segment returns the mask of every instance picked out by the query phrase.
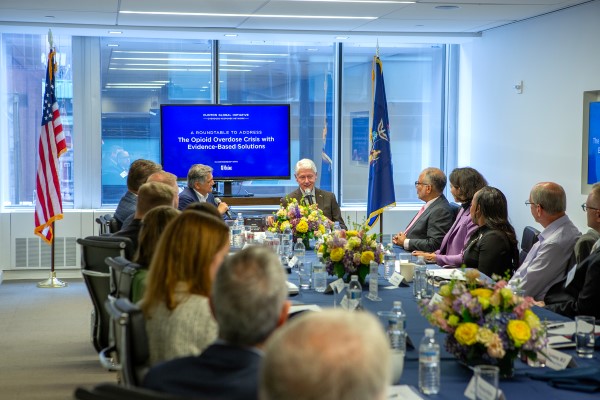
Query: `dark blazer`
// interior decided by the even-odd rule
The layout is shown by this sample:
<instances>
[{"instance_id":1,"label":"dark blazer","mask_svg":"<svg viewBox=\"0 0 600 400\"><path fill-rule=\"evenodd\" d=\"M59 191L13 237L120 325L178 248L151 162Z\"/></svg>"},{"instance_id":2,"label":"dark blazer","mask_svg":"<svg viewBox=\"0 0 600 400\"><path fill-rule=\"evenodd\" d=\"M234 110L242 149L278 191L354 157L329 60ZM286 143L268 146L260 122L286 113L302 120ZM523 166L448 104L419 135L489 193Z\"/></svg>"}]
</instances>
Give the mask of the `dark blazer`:
<instances>
[{"instance_id":1,"label":"dark blazer","mask_svg":"<svg viewBox=\"0 0 600 400\"><path fill-rule=\"evenodd\" d=\"M114 214L114 217L118 222L119 229L121 229L125 220L129 217L135 213L137 201L137 196L133 193L128 190L122 197L119 202Z\"/></svg>"},{"instance_id":2,"label":"dark blazer","mask_svg":"<svg viewBox=\"0 0 600 400\"><path fill-rule=\"evenodd\" d=\"M510 276L517 267L518 261L518 248L516 243L511 243L507 235L503 232L499 230L493 230L486 226L481 226L471 236L465 248L464 255L464 264L469 268L477 269L489 277L495 274L500 276L504 276L508 269Z\"/></svg>"},{"instance_id":3,"label":"dark blazer","mask_svg":"<svg viewBox=\"0 0 600 400\"><path fill-rule=\"evenodd\" d=\"M407 250L411 251L418 250L428 252L433 252L440 248L442 240L454 222L455 215L453 210L448 201L444 195L440 195L432 204L425 209L409 230L407 236L409 240L409 247Z\"/></svg>"},{"instance_id":4,"label":"dark blazer","mask_svg":"<svg viewBox=\"0 0 600 400\"><path fill-rule=\"evenodd\" d=\"M592 315L598 320L600 317L600 288L600 251L595 251L580 264L576 266L575 275L573 279L567 287L564 287L564 281L559 282L550 288L543 301L553 302L550 304L546 304L546 308L563 315L572 318L578 315ZM556 287L560 288L562 283L562 297L557 296L557 291Z\"/></svg>"},{"instance_id":5,"label":"dark blazer","mask_svg":"<svg viewBox=\"0 0 600 400\"><path fill-rule=\"evenodd\" d=\"M199 202L200 200L194 190L186 186L179 194L179 201L178 210L183 211L186 207L188 205L195 202ZM212 204L217 207L213 194L209 193L207 197L207 201L205 202Z\"/></svg>"},{"instance_id":6,"label":"dark blazer","mask_svg":"<svg viewBox=\"0 0 600 400\"><path fill-rule=\"evenodd\" d=\"M142 221L141 219L137 219L133 218L128 226L111 235L112 236L126 237L132 240L133 245L132 254L136 253L138 246L138 241L139 233L141 229Z\"/></svg>"},{"instance_id":7,"label":"dark blazer","mask_svg":"<svg viewBox=\"0 0 600 400\"><path fill-rule=\"evenodd\" d=\"M347 228L341 214L341 210L334 194L330 192L316 188L314 188L315 199L319 209L323 211L324 216L334 222L338 221L342 229L347 229ZM286 198L296 198L301 204L303 195L299 187L298 189L290 193L284 198L281 199L281 203L285 208L287 205Z\"/></svg>"},{"instance_id":8,"label":"dark blazer","mask_svg":"<svg viewBox=\"0 0 600 400\"><path fill-rule=\"evenodd\" d=\"M260 368L262 357L257 351L225 344L217 343L208 347L198 356L191 356L176 359L159 364L151 368L144 378L142 386L154 390L186 397L216 400L254 400L258 398L258 384Z\"/></svg>"}]
</instances>

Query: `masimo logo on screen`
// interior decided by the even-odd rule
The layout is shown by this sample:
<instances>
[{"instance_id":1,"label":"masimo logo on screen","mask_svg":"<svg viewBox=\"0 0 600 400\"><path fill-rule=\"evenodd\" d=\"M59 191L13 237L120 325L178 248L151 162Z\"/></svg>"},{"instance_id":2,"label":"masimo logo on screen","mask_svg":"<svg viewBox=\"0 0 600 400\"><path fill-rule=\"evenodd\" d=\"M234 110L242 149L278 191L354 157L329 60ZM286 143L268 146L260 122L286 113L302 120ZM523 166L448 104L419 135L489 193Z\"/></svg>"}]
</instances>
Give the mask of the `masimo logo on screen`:
<instances>
[{"instance_id":1,"label":"masimo logo on screen","mask_svg":"<svg viewBox=\"0 0 600 400\"><path fill-rule=\"evenodd\" d=\"M185 179L190 166L199 163L213 167L213 176L217 180L290 179L290 105L161 105L161 161L164 169L175 174L178 178Z\"/></svg>"}]
</instances>

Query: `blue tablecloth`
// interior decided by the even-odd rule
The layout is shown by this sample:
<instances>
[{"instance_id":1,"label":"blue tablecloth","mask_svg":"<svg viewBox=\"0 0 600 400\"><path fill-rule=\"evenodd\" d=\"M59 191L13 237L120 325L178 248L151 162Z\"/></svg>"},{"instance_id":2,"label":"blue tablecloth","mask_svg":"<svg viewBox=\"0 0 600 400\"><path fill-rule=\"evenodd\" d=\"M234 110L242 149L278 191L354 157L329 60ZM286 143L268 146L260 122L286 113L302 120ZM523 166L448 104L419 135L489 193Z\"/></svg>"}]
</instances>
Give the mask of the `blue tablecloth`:
<instances>
[{"instance_id":1,"label":"blue tablecloth","mask_svg":"<svg viewBox=\"0 0 600 400\"><path fill-rule=\"evenodd\" d=\"M528 366L519 360L515 360L515 375L513 379L501 380L500 386L507 399L542 399L546 400L557 399L577 400L581 399L600 398L600 393L593 394L553 388L546 382L531 379L525 375L529 371L540 370ZM412 294L412 287L406 287L387 289L389 283L380 278L379 283L379 296L383 300L375 303L366 298L368 291L368 282L365 286L362 301L363 306L368 312L386 311L391 309L393 300L400 300L407 315L406 329L409 337L417 348L426 328L431 327L427 320L420 314L417 303ZM441 393L435 396L428 397L443 399L456 399L465 398L463 393L472 375L472 371L458 363L454 356L444 350L444 333L436 330L436 338L442 350L441 355ZM407 349L403 373L400 381L394 384L407 384L418 388L418 349L411 349ZM324 307L333 307L335 295L318 293L313 290L306 290L290 298L294 303L314 304ZM574 350L568 350L567 353L573 356L579 367L600 366L599 352L594 353L594 358L589 360L576 358ZM543 320L556 321L569 319L539 307L535 307L534 311ZM297 276L293 272L289 280L294 283L298 284ZM338 305L341 300L343 293L337 296ZM330 282L334 279L330 277Z\"/></svg>"}]
</instances>

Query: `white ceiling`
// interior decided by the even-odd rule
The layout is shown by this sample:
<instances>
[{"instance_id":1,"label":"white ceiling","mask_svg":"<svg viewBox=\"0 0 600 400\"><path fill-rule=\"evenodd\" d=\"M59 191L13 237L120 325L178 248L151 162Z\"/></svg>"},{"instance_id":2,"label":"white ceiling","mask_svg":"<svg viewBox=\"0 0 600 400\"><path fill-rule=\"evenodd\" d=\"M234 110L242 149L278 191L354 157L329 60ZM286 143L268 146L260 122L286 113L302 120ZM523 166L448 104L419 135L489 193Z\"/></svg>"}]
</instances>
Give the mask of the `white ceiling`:
<instances>
[{"instance_id":1,"label":"white ceiling","mask_svg":"<svg viewBox=\"0 0 600 400\"><path fill-rule=\"evenodd\" d=\"M396 0L167 0L0 0L0 29L9 27L27 30L52 28L56 33L85 34L106 36L111 29L122 31L124 36L145 36L144 32L168 31L165 36L171 35L187 37L202 32L204 38L218 38L227 33L238 34L238 39L266 38L271 31L276 31L278 38L283 34L308 34L319 35L329 39L339 35L351 36L354 40L366 37L372 42L374 35L384 41L388 38L409 37L442 37L455 38L479 36L482 31L585 3L591 0L418 0L411 5ZM139 12L197 13L193 15L139 14ZM440 9L439 6L458 6L453 9Z\"/></svg>"}]
</instances>

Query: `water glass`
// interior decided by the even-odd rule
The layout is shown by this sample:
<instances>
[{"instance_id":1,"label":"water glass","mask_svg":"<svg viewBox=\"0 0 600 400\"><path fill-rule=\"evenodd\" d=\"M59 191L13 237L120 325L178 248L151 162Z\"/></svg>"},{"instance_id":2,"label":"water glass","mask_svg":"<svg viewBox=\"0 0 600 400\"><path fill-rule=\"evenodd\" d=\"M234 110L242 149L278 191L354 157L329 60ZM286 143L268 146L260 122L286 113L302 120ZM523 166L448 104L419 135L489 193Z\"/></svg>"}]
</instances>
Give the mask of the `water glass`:
<instances>
[{"instance_id":1,"label":"water glass","mask_svg":"<svg viewBox=\"0 0 600 400\"><path fill-rule=\"evenodd\" d=\"M475 400L483 400L496 399L498 394L499 371L499 367L490 365L479 365L474 367L475 389Z\"/></svg>"},{"instance_id":2,"label":"water glass","mask_svg":"<svg viewBox=\"0 0 600 400\"><path fill-rule=\"evenodd\" d=\"M299 262L298 264L299 286L301 290L305 290L310 289L311 284L312 266L312 261L306 261L304 262Z\"/></svg>"},{"instance_id":3,"label":"water glass","mask_svg":"<svg viewBox=\"0 0 600 400\"><path fill-rule=\"evenodd\" d=\"M413 286L413 293L416 298L419 299L423 298L423 294L427 287L427 270L426 266L422 265L415 265L414 269Z\"/></svg>"},{"instance_id":4,"label":"water glass","mask_svg":"<svg viewBox=\"0 0 600 400\"><path fill-rule=\"evenodd\" d=\"M576 325L576 329L575 333L576 337L576 353L581 358L592 358L595 344L595 318L592 316L576 316L575 319Z\"/></svg>"},{"instance_id":5,"label":"water glass","mask_svg":"<svg viewBox=\"0 0 600 400\"><path fill-rule=\"evenodd\" d=\"M324 264L319 263L313 266L313 286L316 292L322 293L326 290L327 286L327 277Z\"/></svg>"}]
</instances>

